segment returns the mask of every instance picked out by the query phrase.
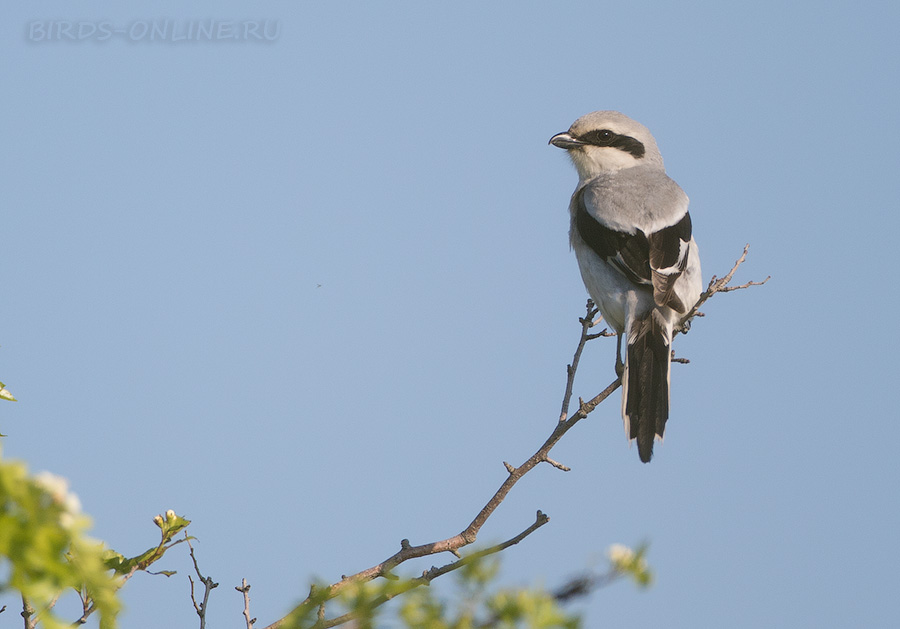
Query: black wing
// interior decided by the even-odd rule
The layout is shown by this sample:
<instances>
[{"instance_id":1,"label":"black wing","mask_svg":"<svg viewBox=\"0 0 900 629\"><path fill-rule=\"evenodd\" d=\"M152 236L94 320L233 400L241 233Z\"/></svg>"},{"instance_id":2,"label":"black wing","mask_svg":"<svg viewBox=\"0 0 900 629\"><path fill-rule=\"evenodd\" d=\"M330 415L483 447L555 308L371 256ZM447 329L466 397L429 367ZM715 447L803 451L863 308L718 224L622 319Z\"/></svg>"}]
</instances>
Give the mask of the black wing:
<instances>
[{"instance_id":1,"label":"black wing","mask_svg":"<svg viewBox=\"0 0 900 629\"><path fill-rule=\"evenodd\" d=\"M591 215L585 207L582 189L577 196L575 223L577 231L584 242L602 259L617 269L634 284L652 288L655 303L660 306L668 306L679 312L685 312L684 305L675 293L675 283L684 271L687 263L692 229L690 217L687 212L678 222L648 235L638 229L632 234L617 231L605 226Z\"/></svg>"},{"instance_id":2,"label":"black wing","mask_svg":"<svg viewBox=\"0 0 900 629\"><path fill-rule=\"evenodd\" d=\"M680 299L675 293L675 284L684 271L687 265L692 229L690 215L686 212L683 218L677 223L649 235L650 251L650 265L653 273L654 299L658 306L666 305L679 312L685 312L686 308Z\"/></svg>"},{"instance_id":3,"label":"black wing","mask_svg":"<svg viewBox=\"0 0 900 629\"><path fill-rule=\"evenodd\" d=\"M603 260L617 269L633 283L651 286L652 280L649 259L649 241L642 231L637 230L632 235L611 229L596 220L587 210L584 203L583 190L578 193L575 220L576 228L583 241Z\"/></svg>"}]
</instances>

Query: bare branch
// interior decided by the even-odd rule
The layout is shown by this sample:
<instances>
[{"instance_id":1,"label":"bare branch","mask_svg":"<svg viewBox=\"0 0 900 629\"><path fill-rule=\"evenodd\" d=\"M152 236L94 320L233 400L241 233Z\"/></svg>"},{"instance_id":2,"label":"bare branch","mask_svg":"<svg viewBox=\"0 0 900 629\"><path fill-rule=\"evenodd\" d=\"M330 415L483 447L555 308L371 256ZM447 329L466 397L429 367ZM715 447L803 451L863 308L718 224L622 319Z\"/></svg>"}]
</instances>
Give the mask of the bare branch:
<instances>
[{"instance_id":1,"label":"bare branch","mask_svg":"<svg viewBox=\"0 0 900 629\"><path fill-rule=\"evenodd\" d=\"M545 462L551 465L556 468L566 472L571 471L571 468L560 463L548 457L544 459L544 463Z\"/></svg>"},{"instance_id":2,"label":"bare branch","mask_svg":"<svg viewBox=\"0 0 900 629\"><path fill-rule=\"evenodd\" d=\"M121 583L118 585L120 590L123 585L135 575L139 568L137 565L134 565L127 574L123 575Z\"/></svg>"},{"instance_id":3,"label":"bare branch","mask_svg":"<svg viewBox=\"0 0 900 629\"><path fill-rule=\"evenodd\" d=\"M22 598L23 610L20 614L24 620L24 625L25 629L35 629L36 625L35 610L33 606L29 602L27 598L23 594Z\"/></svg>"},{"instance_id":4,"label":"bare branch","mask_svg":"<svg viewBox=\"0 0 900 629\"><path fill-rule=\"evenodd\" d=\"M424 584L442 575L489 556L517 544L529 535L548 522L550 518L539 510L536 513L535 522L516 536L502 543L483 549L440 568L432 568L424 573L420 578Z\"/></svg>"},{"instance_id":5,"label":"bare branch","mask_svg":"<svg viewBox=\"0 0 900 629\"><path fill-rule=\"evenodd\" d=\"M434 567L424 572L420 577L409 580L396 590L378 596L368 604L373 608L378 607L398 596L423 585L428 585L432 580L503 550L519 542L549 521L549 517L538 510L533 524L516 536L502 543L483 549L465 557L440 567ZM326 629L340 625L352 620L356 617L352 611L326 621L321 614L318 621L312 629Z\"/></svg>"},{"instance_id":6,"label":"bare branch","mask_svg":"<svg viewBox=\"0 0 900 629\"><path fill-rule=\"evenodd\" d=\"M44 608L39 611L34 616L32 620L37 627L40 624L42 616L47 613L50 613L53 608L56 604L61 594L61 592L55 595L47 604Z\"/></svg>"},{"instance_id":7,"label":"bare branch","mask_svg":"<svg viewBox=\"0 0 900 629\"><path fill-rule=\"evenodd\" d=\"M728 286L738 268L745 261L750 246L748 243L744 248L742 254L735 263L732 268L724 277L720 279L713 275L708 285L707 290L702 293L698 301L685 316L681 320L681 330L686 332L690 325L690 321L696 316L703 316L699 311L700 307L714 295L719 292L729 292L765 284L772 276L768 276L760 282L750 281L742 285L736 286Z\"/></svg>"},{"instance_id":8,"label":"bare branch","mask_svg":"<svg viewBox=\"0 0 900 629\"><path fill-rule=\"evenodd\" d=\"M250 600L249 593L251 586L247 582L245 578L242 578L241 587L235 587L235 590L243 594L244 606L243 614L246 622L246 629L253 629L253 625L258 619L250 617L250 613L249 604Z\"/></svg>"},{"instance_id":9,"label":"bare branch","mask_svg":"<svg viewBox=\"0 0 900 629\"><path fill-rule=\"evenodd\" d=\"M587 573L570 580L555 590L550 594L557 603L566 603L573 599L589 595L592 591L609 585L625 576L623 572L613 569L599 575ZM500 619L496 612L486 620L474 626L480 629L486 629L497 626Z\"/></svg>"},{"instance_id":10,"label":"bare branch","mask_svg":"<svg viewBox=\"0 0 900 629\"><path fill-rule=\"evenodd\" d=\"M79 596L82 602L83 612L82 616L73 623L73 625L82 625L86 624L88 617L96 610L84 587L83 586L80 592L79 590Z\"/></svg>"},{"instance_id":11,"label":"bare branch","mask_svg":"<svg viewBox=\"0 0 900 629\"><path fill-rule=\"evenodd\" d=\"M279 629L293 616L313 606L318 609L317 629L336 626L354 619L352 612L326 621L324 604L352 585L367 582L380 577L397 579L391 572L399 565L409 560L448 551L459 558L459 549L474 542L483 525L503 501L509 492L521 478L542 461L567 472L569 468L551 459L548 453L576 423L585 418L622 385L618 377L602 391L587 402L579 398L578 410L570 416L568 411L573 391L575 374L586 342L601 336L616 336L604 330L596 335L588 332L596 323L593 319L599 312L589 299L585 317L579 319L582 327L579 341L571 364L567 366L567 380L559 419L550 435L535 453L518 467L504 461L508 476L468 526L458 534L443 540L415 546L404 540L399 551L380 563L350 576L343 575L340 581L323 588L311 587L309 596L287 616L269 625L264 629ZM547 522L549 518L539 511L536 523L509 541L460 559L441 568L432 568L417 579L410 580L411 588L426 583L479 557L496 552L516 543ZM713 278L698 302L681 320L681 329L686 332L692 318L700 315L698 308L715 294L765 283L769 278L761 282L749 282L743 286L727 287L733 276L747 256L748 244L730 272L722 279ZM375 606L409 589L401 587ZM675 362L687 362L684 358Z\"/></svg>"},{"instance_id":12,"label":"bare branch","mask_svg":"<svg viewBox=\"0 0 900 629\"><path fill-rule=\"evenodd\" d=\"M624 572L614 569L608 571L600 574L585 574L579 577L574 578L558 588L552 594L553 598L558 602L566 602L572 599L588 595L591 591L604 587L625 576Z\"/></svg>"},{"instance_id":13,"label":"bare branch","mask_svg":"<svg viewBox=\"0 0 900 629\"><path fill-rule=\"evenodd\" d=\"M571 364L567 366L567 380L559 421L563 423L566 419L569 405L573 391L575 375L585 345L587 341L606 334L605 328L601 333L594 335L589 335L588 330L594 326L594 317L598 314L599 310L595 306L592 300L589 299L586 304L586 316L578 319L582 326L581 336L578 344Z\"/></svg>"},{"instance_id":14,"label":"bare branch","mask_svg":"<svg viewBox=\"0 0 900 629\"><path fill-rule=\"evenodd\" d=\"M191 586L191 599L196 612L200 619L200 629L205 629L206 617L208 606L208 602L211 591L219 585L210 577L204 577L200 571L198 563L195 556L193 547L186 532L185 537L183 541L187 541L190 551L190 556L192 560L194 568L199 580L204 586L204 593L202 602L198 604L195 597L194 590L194 583L189 574L188 576Z\"/></svg>"}]
</instances>

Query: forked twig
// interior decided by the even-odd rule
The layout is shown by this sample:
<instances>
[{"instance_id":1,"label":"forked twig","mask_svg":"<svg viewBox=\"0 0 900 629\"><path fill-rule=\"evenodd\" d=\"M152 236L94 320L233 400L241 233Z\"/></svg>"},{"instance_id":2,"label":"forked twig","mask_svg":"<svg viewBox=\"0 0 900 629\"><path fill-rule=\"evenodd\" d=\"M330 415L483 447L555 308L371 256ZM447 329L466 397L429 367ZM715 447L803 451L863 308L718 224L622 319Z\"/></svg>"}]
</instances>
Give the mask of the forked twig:
<instances>
[{"instance_id":1,"label":"forked twig","mask_svg":"<svg viewBox=\"0 0 900 629\"><path fill-rule=\"evenodd\" d=\"M741 255L727 274L721 278L713 275L708 285L707 290L703 292L697 302L681 320L681 328L683 332L689 329L691 320L696 316L702 316L698 309L715 294L720 292L724 293L756 286L762 285L768 282L771 276L767 276L764 280L758 282L754 281L749 281L744 284L736 286L728 286L737 270L740 266L745 261L750 245L746 244Z\"/></svg>"},{"instance_id":2,"label":"forked twig","mask_svg":"<svg viewBox=\"0 0 900 629\"><path fill-rule=\"evenodd\" d=\"M204 586L204 593L202 602L198 604L195 597L193 579L188 575L191 586L191 599L196 612L200 619L200 629L205 629L206 617L208 606L208 602L211 591L219 585L210 577L204 577L200 571L198 563L194 553L194 549L186 532L185 539L190 549L190 556L192 560L195 571L200 581Z\"/></svg>"}]
</instances>

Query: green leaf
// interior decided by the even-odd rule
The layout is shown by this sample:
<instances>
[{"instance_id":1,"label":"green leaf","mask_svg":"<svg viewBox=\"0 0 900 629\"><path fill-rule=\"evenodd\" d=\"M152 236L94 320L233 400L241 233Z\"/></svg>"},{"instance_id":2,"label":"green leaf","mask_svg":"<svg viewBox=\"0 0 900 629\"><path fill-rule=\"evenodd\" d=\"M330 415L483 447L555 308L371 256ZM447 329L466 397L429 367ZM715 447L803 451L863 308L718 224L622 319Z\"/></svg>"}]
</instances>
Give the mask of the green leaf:
<instances>
[{"instance_id":1,"label":"green leaf","mask_svg":"<svg viewBox=\"0 0 900 629\"><path fill-rule=\"evenodd\" d=\"M613 544L608 551L611 566L614 571L631 577L638 586L647 587L652 583L653 574L645 557L648 546L644 543L635 550L620 544Z\"/></svg>"},{"instance_id":2,"label":"green leaf","mask_svg":"<svg viewBox=\"0 0 900 629\"><path fill-rule=\"evenodd\" d=\"M122 554L110 549L105 549L103 553L103 560L106 567L122 574L128 573L129 569L124 569L123 566L128 560Z\"/></svg>"},{"instance_id":3,"label":"green leaf","mask_svg":"<svg viewBox=\"0 0 900 629\"><path fill-rule=\"evenodd\" d=\"M0 399L4 399L10 401L17 401L15 397L6 389L4 383L0 382Z\"/></svg>"},{"instance_id":4,"label":"green leaf","mask_svg":"<svg viewBox=\"0 0 900 629\"><path fill-rule=\"evenodd\" d=\"M23 463L0 461L0 560L5 572L4 589L17 591L40 615L40 624L48 629L71 626L71 621L63 622L54 613L52 605L60 595L71 588L82 593L98 613L100 629L114 629L120 605L116 593L119 586L117 579L107 569L103 546L84 535L90 520L81 513L77 496L69 491L67 479L45 472L31 477Z\"/></svg>"},{"instance_id":5,"label":"green leaf","mask_svg":"<svg viewBox=\"0 0 900 629\"><path fill-rule=\"evenodd\" d=\"M190 524L190 520L177 515L174 511L170 510L164 515L156 515L152 521L161 529L161 540L159 544L132 558L126 558L122 554L109 550L105 558L106 565L117 573L124 575L136 570L146 571L148 567L163 557L166 551L173 545L195 538L187 536L173 543L171 538ZM165 574L165 570L158 573Z\"/></svg>"}]
</instances>

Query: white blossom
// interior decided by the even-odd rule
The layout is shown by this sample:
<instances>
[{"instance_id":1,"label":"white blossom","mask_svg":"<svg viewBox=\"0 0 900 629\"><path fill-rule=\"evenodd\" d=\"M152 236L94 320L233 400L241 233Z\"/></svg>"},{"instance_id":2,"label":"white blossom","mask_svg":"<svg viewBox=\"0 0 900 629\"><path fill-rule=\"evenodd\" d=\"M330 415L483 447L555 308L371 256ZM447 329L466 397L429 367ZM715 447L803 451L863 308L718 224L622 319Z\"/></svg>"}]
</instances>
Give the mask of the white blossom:
<instances>
[{"instance_id":1,"label":"white blossom","mask_svg":"<svg viewBox=\"0 0 900 629\"><path fill-rule=\"evenodd\" d=\"M69 481L65 478L47 471L43 471L34 476L34 482L50 496L54 503L62 507L62 513L60 517L60 524L65 528L70 528L74 522L75 517L81 513L81 504L77 495L69 490Z\"/></svg>"}]
</instances>

